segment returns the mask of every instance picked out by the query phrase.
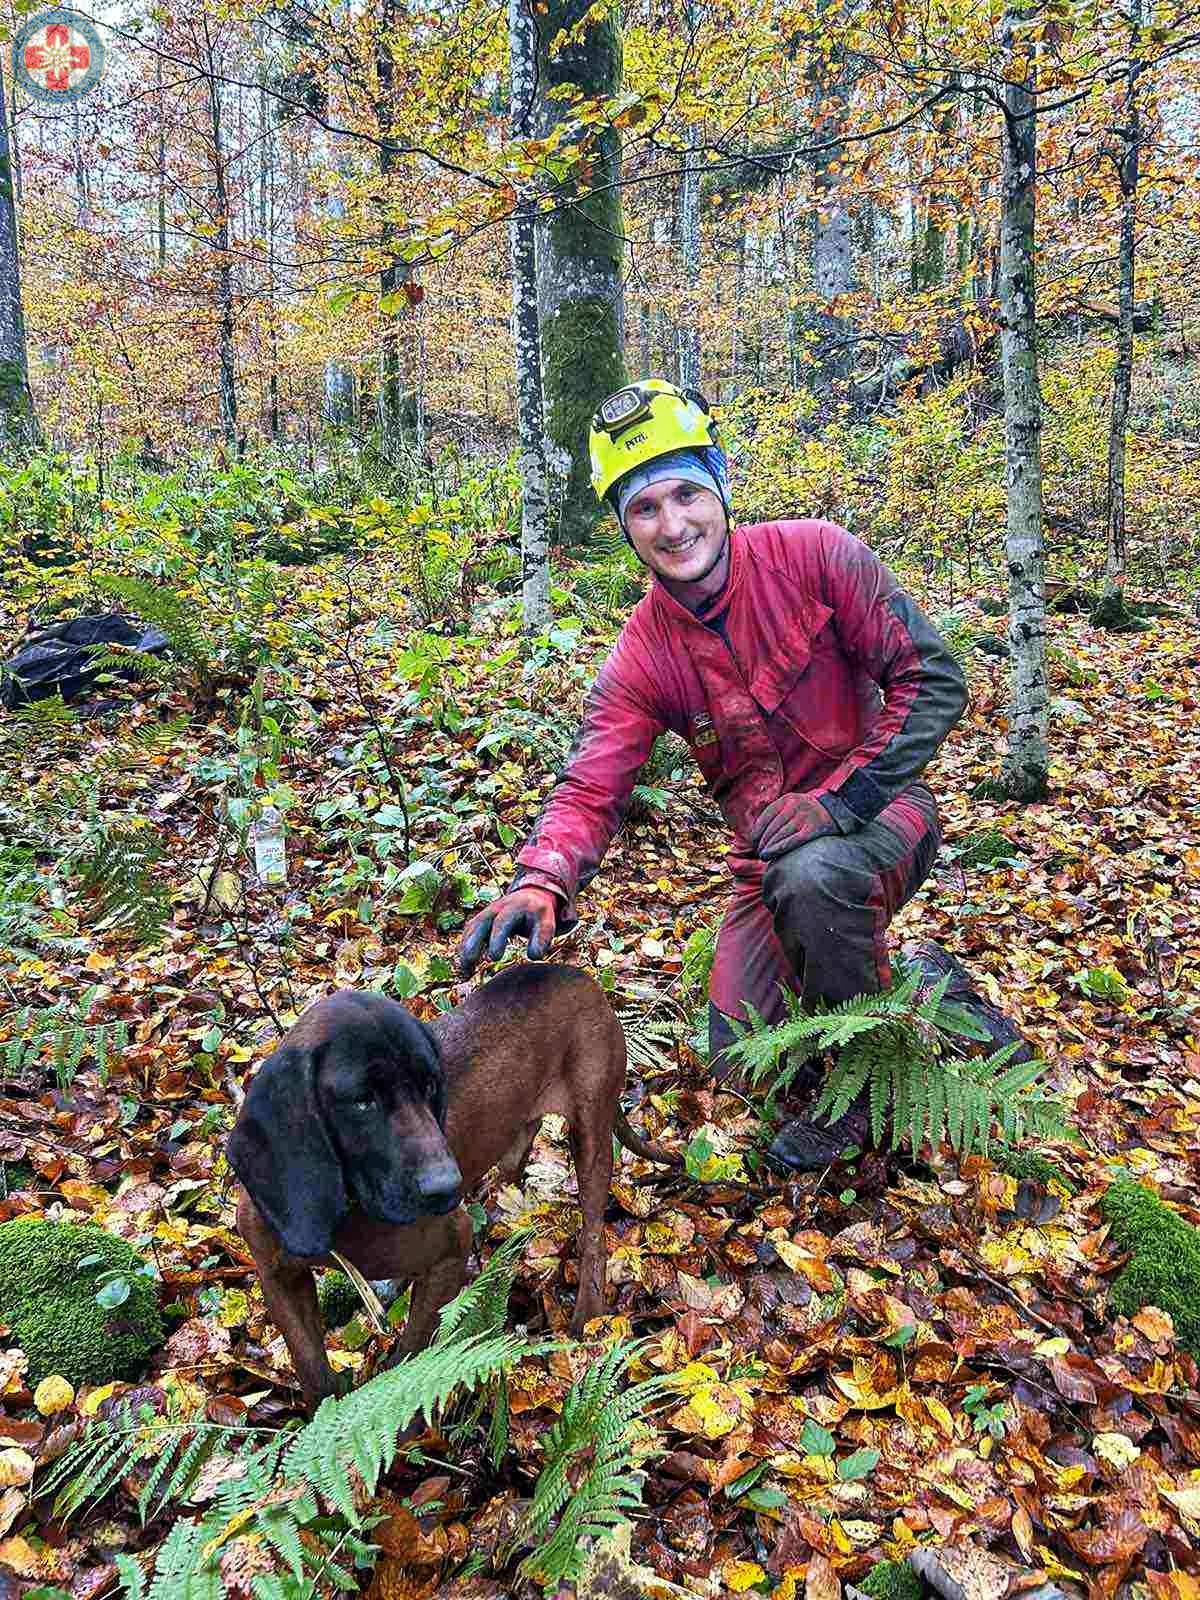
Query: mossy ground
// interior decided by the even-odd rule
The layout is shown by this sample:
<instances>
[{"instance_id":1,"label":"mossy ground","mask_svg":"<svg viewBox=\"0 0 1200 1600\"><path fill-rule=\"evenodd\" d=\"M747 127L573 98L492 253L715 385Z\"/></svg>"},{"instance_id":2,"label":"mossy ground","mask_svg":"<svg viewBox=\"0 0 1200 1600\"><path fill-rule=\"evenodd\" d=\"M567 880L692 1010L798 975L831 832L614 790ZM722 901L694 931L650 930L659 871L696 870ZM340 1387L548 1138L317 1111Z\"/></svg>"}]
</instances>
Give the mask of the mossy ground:
<instances>
[{"instance_id":1,"label":"mossy ground","mask_svg":"<svg viewBox=\"0 0 1200 1600\"><path fill-rule=\"evenodd\" d=\"M362 1307L362 1301L352 1282L343 1272L329 1272L323 1276L318 1289L318 1302L323 1322L327 1329L337 1329L343 1327Z\"/></svg>"},{"instance_id":2,"label":"mossy ground","mask_svg":"<svg viewBox=\"0 0 1200 1600\"><path fill-rule=\"evenodd\" d=\"M0 1317L12 1329L11 1339L29 1356L28 1381L33 1386L49 1375L58 1374L75 1385L136 1378L165 1335L155 1283L141 1271L146 1262L125 1241L92 1224L75 1225L21 1217L0 1226ZM97 1276L110 1266L126 1272L130 1292L122 1304L109 1310L96 1303ZM79 1263L94 1255L102 1260L82 1268Z\"/></svg>"},{"instance_id":3,"label":"mossy ground","mask_svg":"<svg viewBox=\"0 0 1200 1600\"><path fill-rule=\"evenodd\" d=\"M857 1587L876 1600L920 1600L923 1592L921 1582L906 1562L883 1561L875 1565Z\"/></svg>"},{"instance_id":4,"label":"mossy ground","mask_svg":"<svg viewBox=\"0 0 1200 1600\"><path fill-rule=\"evenodd\" d=\"M1111 1286L1108 1299L1109 1313L1130 1316L1149 1303L1171 1315L1180 1344L1200 1360L1200 1232L1183 1219L1150 1190L1130 1179L1117 1179L1106 1192L1101 1202L1102 1215L1111 1226L1114 1239L1132 1258Z\"/></svg>"},{"instance_id":5,"label":"mossy ground","mask_svg":"<svg viewBox=\"0 0 1200 1600\"><path fill-rule=\"evenodd\" d=\"M1073 1180L1050 1159L1034 1152L1008 1151L997 1156L996 1163L1000 1170L1017 1179L1037 1182L1048 1188L1056 1184L1072 1196L1076 1193L1076 1186Z\"/></svg>"}]
</instances>

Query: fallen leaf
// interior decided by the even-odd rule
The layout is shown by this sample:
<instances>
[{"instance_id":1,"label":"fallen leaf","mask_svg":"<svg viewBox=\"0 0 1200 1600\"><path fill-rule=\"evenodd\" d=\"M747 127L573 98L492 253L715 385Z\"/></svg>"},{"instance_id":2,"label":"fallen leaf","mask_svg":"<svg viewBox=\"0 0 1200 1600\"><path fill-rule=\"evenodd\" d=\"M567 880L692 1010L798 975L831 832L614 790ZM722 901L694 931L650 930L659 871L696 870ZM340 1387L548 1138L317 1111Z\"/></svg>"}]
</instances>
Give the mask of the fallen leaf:
<instances>
[{"instance_id":1,"label":"fallen leaf","mask_svg":"<svg viewBox=\"0 0 1200 1600\"><path fill-rule=\"evenodd\" d=\"M34 1405L42 1416L51 1416L72 1406L75 1398L74 1388L66 1379L58 1375L50 1375L41 1381L34 1392Z\"/></svg>"}]
</instances>

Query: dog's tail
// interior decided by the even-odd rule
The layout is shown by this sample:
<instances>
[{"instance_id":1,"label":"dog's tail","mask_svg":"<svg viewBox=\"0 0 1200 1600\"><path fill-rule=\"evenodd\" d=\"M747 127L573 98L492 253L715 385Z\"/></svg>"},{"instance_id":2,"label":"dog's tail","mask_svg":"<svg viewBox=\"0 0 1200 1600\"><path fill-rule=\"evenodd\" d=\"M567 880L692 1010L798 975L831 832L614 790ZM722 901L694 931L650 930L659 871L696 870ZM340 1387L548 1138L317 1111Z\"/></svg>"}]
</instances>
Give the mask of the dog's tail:
<instances>
[{"instance_id":1,"label":"dog's tail","mask_svg":"<svg viewBox=\"0 0 1200 1600\"><path fill-rule=\"evenodd\" d=\"M668 1167L681 1167L682 1163L679 1158L644 1140L633 1130L624 1113L618 1109L614 1125L614 1133L619 1143L632 1153L643 1158Z\"/></svg>"}]
</instances>

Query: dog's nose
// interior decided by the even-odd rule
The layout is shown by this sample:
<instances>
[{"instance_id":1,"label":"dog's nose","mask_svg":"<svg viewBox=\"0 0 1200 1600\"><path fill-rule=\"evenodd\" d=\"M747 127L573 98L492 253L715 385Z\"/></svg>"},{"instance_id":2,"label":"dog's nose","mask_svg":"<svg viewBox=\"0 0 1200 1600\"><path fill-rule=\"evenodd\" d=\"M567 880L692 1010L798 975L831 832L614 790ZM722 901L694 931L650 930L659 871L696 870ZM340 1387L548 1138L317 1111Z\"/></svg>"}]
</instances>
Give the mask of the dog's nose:
<instances>
[{"instance_id":1,"label":"dog's nose","mask_svg":"<svg viewBox=\"0 0 1200 1600\"><path fill-rule=\"evenodd\" d=\"M416 1177L416 1187L423 1201L433 1206L443 1206L447 1208L457 1203L462 1183L461 1171L452 1157L448 1156L439 1161L432 1162L418 1170Z\"/></svg>"}]
</instances>

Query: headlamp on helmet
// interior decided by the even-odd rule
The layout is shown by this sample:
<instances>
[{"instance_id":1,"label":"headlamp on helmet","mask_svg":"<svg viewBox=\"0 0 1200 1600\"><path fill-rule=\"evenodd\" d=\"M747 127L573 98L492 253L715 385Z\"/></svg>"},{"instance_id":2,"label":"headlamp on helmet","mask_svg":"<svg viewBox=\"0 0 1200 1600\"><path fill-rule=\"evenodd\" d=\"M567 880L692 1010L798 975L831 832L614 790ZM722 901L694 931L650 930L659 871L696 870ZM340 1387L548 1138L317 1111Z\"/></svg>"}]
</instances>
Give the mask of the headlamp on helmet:
<instances>
[{"instance_id":1,"label":"headlamp on helmet","mask_svg":"<svg viewBox=\"0 0 1200 1600\"><path fill-rule=\"evenodd\" d=\"M684 391L663 379L652 378L620 388L602 402L593 417L589 437L591 481L596 494L602 501L615 483L627 473L660 456L682 449L698 449L720 444L719 432L704 398L694 391Z\"/></svg>"}]
</instances>

